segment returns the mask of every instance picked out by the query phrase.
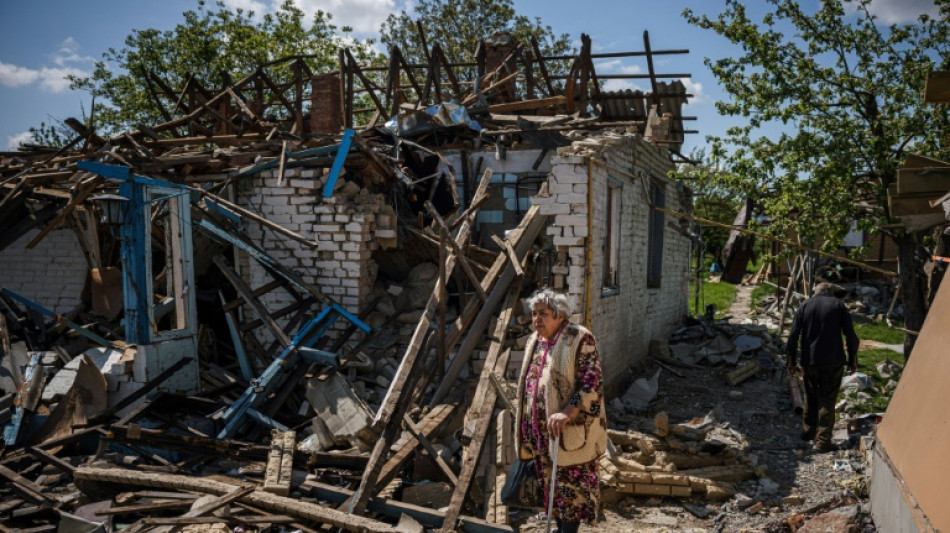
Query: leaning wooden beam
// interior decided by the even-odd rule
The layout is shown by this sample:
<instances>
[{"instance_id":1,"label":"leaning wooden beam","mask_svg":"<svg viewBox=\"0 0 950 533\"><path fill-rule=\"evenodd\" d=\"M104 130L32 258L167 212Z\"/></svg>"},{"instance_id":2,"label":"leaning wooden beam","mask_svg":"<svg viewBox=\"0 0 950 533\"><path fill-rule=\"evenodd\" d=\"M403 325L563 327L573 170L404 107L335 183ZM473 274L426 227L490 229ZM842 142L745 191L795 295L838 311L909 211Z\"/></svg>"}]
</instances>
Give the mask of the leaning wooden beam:
<instances>
[{"instance_id":1,"label":"leaning wooden beam","mask_svg":"<svg viewBox=\"0 0 950 533\"><path fill-rule=\"evenodd\" d=\"M482 288L491 291L487 302L471 301L465 306L450 330L447 350L451 350L460 339L464 331L468 335L457 353L430 403L438 403L453 388L462 369L466 364L473 348L481 339L495 308L505 295L507 287L516 277L515 269L510 263L507 252L500 252L496 258L495 262L482 281ZM509 239L513 244L517 257L524 257L531 248L547 219L547 215L539 214L539 206L533 206L526 214Z\"/></svg>"},{"instance_id":2,"label":"leaning wooden beam","mask_svg":"<svg viewBox=\"0 0 950 533\"><path fill-rule=\"evenodd\" d=\"M282 235L313 248L317 247L318 243L310 240L297 233L271 221L225 199L206 191L196 188L192 188L193 191L200 191L205 198L206 202L210 201L232 211L236 212L245 218L250 219Z\"/></svg>"},{"instance_id":3,"label":"leaning wooden beam","mask_svg":"<svg viewBox=\"0 0 950 533\"><path fill-rule=\"evenodd\" d=\"M409 516L428 528L437 528L444 522L444 513L433 509L384 498L376 497L369 501L367 509L371 512L396 518L404 514ZM343 488L314 481L308 480L300 485L301 490L307 491L316 498L335 504L342 503L352 497L353 492ZM461 516L459 530L466 533L512 533L512 529L508 525L496 524L475 517Z\"/></svg>"},{"instance_id":4,"label":"leaning wooden beam","mask_svg":"<svg viewBox=\"0 0 950 533\"><path fill-rule=\"evenodd\" d=\"M491 382L491 375L497 371L504 372L507 366L511 350L502 351L507 338L507 334L514 311L519 301L520 282L516 289L508 293L504 308L498 317L487 357L481 372L474 398L482 399L472 404L463 421L463 443L466 432L470 438L462 453L462 467L442 525L442 531L446 533L455 530L455 523L461 512L461 508L473 480L493 416L497 393Z\"/></svg>"},{"instance_id":5,"label":"leaning wooden beam","mask_svg":"<svg viewBox=\"0 0 950 533\"><path fill-rule=\"evenodd\" d=\"M418 351L421 346L421 338L427 334L431 323L431 319L438 307L438 295L442 293L441 287L436 287L428 301L426 307L414 333L410 346L404 355L396 374L386 395L383 400L374 420L374 425L379 426L388 421L396 407L396 399L408 377L409 371L418 355ZM465 221L460 228L455 241L463 243L469 238L471 230L471 221ZM476 198L484 195L490 181L492 170L487 169L479 184ZM454 254L448 257L446 263L446 271L450 272L454 266L456 258Z\"/></svg>"},{"instance_id":6,"label":"leaning wooden beam","mask_svg":"<svg viewBox=\"0 0 950 533\"><path fill-rule=\"evenodd\" d=\"M116 484L191 491L221 496L229 494L241 488L237 483L228 483L203 477L197 477L151 472L133 471L116 468L78 467L73 478L77 483L104 484L112 483ZM255 490L241 497L238 501L264 509L304 520L327 524L349 531L364 533L392 533L393 527L389 524L360 516L350 515L329 507Z\"/></svg>"},{"instance_id":7,"label":"leaning wooden beam","mask_svg":"<svg viewBox=\"0 0 950 533\"><path fill-rule=\"evenodd\" d=\"M245 302L249 304L279 342L285 347L291 344L291 340L287 335L274 320L264 306L253 294L252 290L237 273L232 270L223 256L218 255L213 258L214 263L243 298Z\"/></svg>"},{"instance_id":8,"label":"leaning wooden beam","mask_svg":"<svg viewBox=\"0 0 950 533\"><path fill-rule=\"evenodd\" d=\"M428 439L422 433L412 420L407 415L403 415L403 425L419 442L430 456L437 464L449 481L454 485L458 485L458 479L456 474L434 448Z\"/></svg>"},{"instance_id":9,"label":"leaning wooden beam","mask_svg":"<svg viewBox=\"0 0 950 533\"><path fill-rule=\"evenodd\" d=\"M408 460L419 442L413 435L407 434L393 445L394 451L391 457L382 467L377 482L379 486L385 486L395 478L403 464ZM455 403L446 403L434 407L417 425L422 435L428 438L440 431L448 422L454 411Z\"/></svg>"},{"instance_id":10,"label":"leaning wooden beam","mask_svg":"<svg viewBox=\"0 0 950 533\"><path fill-rule=\"evenodd\" d=\"M35 237L25 247L32 250L38 243L61 224L65 220L75 207L85 200L88 196L94 192L101 181L100 177L94 174L88 173L84 173L80 179L74 187L75 195L72 199L63 209L57 217L52 221Z\"/></svg>"},{"instance_id":11,"label":"leaning wooden beam","mask_svg":"<svg viewBox=\"0 0 950 533\"><path fill-rule=\"evenodd\" d=\"M482 302L487 301L487 295L485 291L481 286L481 282L476 275L462 250L460 245L453 239L448 239L448 244L455 254L457 261L468 278ZM449 228L436 209L430 201L426 201L424 205L430 216L434 219L438 226L444 232L449 233Z\"/></svg>"}]
</instances>

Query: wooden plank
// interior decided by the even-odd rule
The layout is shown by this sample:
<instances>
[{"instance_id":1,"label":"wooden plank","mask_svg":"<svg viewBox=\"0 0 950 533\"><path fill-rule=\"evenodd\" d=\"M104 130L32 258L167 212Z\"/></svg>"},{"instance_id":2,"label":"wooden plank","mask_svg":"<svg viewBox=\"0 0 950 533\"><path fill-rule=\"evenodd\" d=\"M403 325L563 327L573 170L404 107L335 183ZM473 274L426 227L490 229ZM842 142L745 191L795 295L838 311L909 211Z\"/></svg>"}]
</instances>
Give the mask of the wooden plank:
<instances>
[{"instance_id":1,"label":"wooden plank","mask_svg":"<svg viewBox=\"0 0 950 533\"><path fill-rule=\"evenodd\" d=\"M75 194L70 201L62 210L58 216L54 219L37 235L26 245L26 248L31 249L35 247L39 242L66 220L70 213L90 195L95 191L102 179L101 177L90 173L85 173L80 180L74 187Z\"/></svg>"},{"instance_id":2,"label":"wooden plank","mask_svg":"<svg viewBox=\"0 0 950 533\"><path fill-rule=\"evenodd\" d=\"M459 315L449 332L447 349L451 351L464 332L468 334L436 392L433 397L432 404L442 400L455 383L463 367L467 363L472 350L481 338L495 307L499 304L506 293L506 288L515 279L515 272L506 252L502 252L496 258L494 263L482 281L482 288L491 290L488 301L483 304L475 300L468 302ZM548 216L540 214L538 206L532 206L508 239L514 243L516 255L525 256L530 249Z\"/></svg>"},{"instance_id":3,"label":"wooden plank","mask_svg":"<svg viewBox=\"0 0 950 533\"><path fill-rule=\"evenodd\" d=\"M426 307L413 335L410 345L403 357L399 367L390 387L379 408L374 424L378 425L389 420L395 408L395 400L404 383L408 378L408 372L418 354L421 344L422 338L428 330L432 317L438 306L438 297L442 292L442 288L437 285L427 303ZM476 192L476 198L484 195L490 181L492 172L489 168L483 176ZM469 237L471 230L471 224L468 220L461 225L457 238L457 242L464 243ZM448 257L446 263L446 272L450 272L454 266L456 258L454 254Z\"/></svg>"},{"instance_id":4,"label":"wooden plank","mask_svg":"<svg viewBox=\"0 0 950 533\"><path fill-rule=\"evenodd\" d=\"M520 260L510 242L504 241L495 235L491 235L492 240L504 251L508 254L509 259L515 270L515 274L519 279L524 276L524 272Z\"/></svg>"},{"instance_id":5,"label":"wooden plank","mask_svg":"<svg viewBox=\"0 0 950 533\"><path fill-rule=\"evenodd\" d=\"M385 486L395 478L403 464L411 455L419 442L414 436L408 435L407 437L396 442L393 446L394 450L391 456L381 469L377 483L381 486ZM417 425L422 435L428 438L440 431L449 420L455 408L455 404L441 404L433 408L429 412Z\"/></svg>"},{"instance_id":6,"label":"wooden plank","mask_svg":"<svg viewBox=\"0 0 950 533\"><path fill-rule=\"evenodd\" d=\"M131 471L117 468L104 468L84 466L77 469L74 478L77 483L116 484L182 490L224 496L244 488L238 485L204 477L198 477L152 472ZM311 521L334 526L349 531L364 533L392 533L392 526L383 522L349 514L317 504L255 490L240 497L241 502L259 507L266 510L295 517L304 521Z\"/></svg>"},{"instance_id":7,"label":"wooden plank","mask_svg":"<svg viewBox=\"0 0 950 533\"><path fill-rule=\"evenodd\" d=\"M481 286L481 281L473 270L471 265L462 250L459 243L452 239L447 239L447 243L456 255L457 263L462 269L468 278L482 302L487 301L487 295L485 291ZM450 229L435 208L431 201L426 201L424 205L429 214L435 221L442 232L449 233ZM444 284L444 277L442 281Z\"/></svg>"},{"instance_id":8,"label":"wooden plank","mask_svg":"<svg viewBox=\"0 0 950 533\"><path fill-rule=\"evenodd\" d=\"M40 505L57 505L60 503L55 499L46 495L43 488L39 485L4 466L0 465L0 476L8 480L11 484L13 489L20 494L27 500Z\"/></svg>"},{"instance_id":9,"label":"wooden plank","mask_svg":"<svg viewBox=\"0 0 950 533\"><path fill-rule=\"evenodd\" d=\"M113 507L96 511L95 514L101 516L111 515L136 514L148 514L155 511L173 509L188 508L193 505L194 500L187 499L183 500L165 501L124 506Z\"/></svg>"},{"instance_id":10,"label":"wooden plank","mask_svg":"<svg viewBox=\"0 0 950 533\"><path fill-rule=\"evenodd\" d=\"M435 461L446 477L453 485L457 485L458 479L454 472L434 448L430 442L422 433L412 420L407 415L403 415L403 425L423 447L432 459Z\"/></svg>"},{"instance_id":11,"label":"wooden plank","mask_svg":"<svg viewBox=\"0 0 950 533\"><path fill-rule=\"evenodd\" d=\"M471 428L469 444L463 449L462 460L462 470L459 475L441 530L447 532L454 531L456 521L461 512L461 508L473 479L491 423L497 393L491 382L491 375L497 371L505 372L510 355L510 350L502 351L507 338L507 334L515 307L519 304L520 282L515 289L509 292L504 307L498 318L487 357L473 398L482 399L473 403L466 415L463 425L463 443L466 436L465 432Z\"/></svg>"},{"instance_id":12,"label":"wooden plank","mask_svg":"<svg viewBox=\"0 0 950 533\"><path fill-rule=\"evenodd\" d=\"M905 168L898 171L897 184L897 193L902 196L907 194L922 193L934 196L939 196L945 194L950 188L950 167L925 167L923 168Z\"/></svg>"},{"instance_id":13,"label":"wooden plank","mask_svg":"<svg viewBox=\"0 0 950 533\"><path fill-rule=\"evenodd\" d=\"M291 345L291 340L274 320L261 302L253 295L253 291L244 281L227 263L225 258L221 255L217 255L212 259L219 269L247 303L248 303L278 341L285 347Z\"/></svg>"},{"instance_id":14,"label":"wooden plank","mask_svg":"<svg viewBox=\"0 0 950 533\"><path fill-rule=\"evenodd\" d=\"M562 95L531 100L526 100L515 102L494 104L488 107L491 113L507 113L521 111L538 109L557 106L566 104L566 97Z\"/></svg>"},{"instance_id":15,"label":"wooden plank","mask_svg":"<svg viewBox=\"0 0 950 533\"><path fill-rule=\"evenodd\" d=\"M411 517L427 527L432 528L439 527L444 520L444 513L436 510L385 498L377 497L370 500L367 509L372 512L395 518L404 514ZM306 490L316 498L333 503L341 503L352 497L353 492L340 487L309 480L300 485L302 490ZM460 522L460 531L467 533L511 533L514 531L508 526L494 523L474 517L463 516Z\"/></svg>"},{"instance_id":16,"label":"wooden plank","mask_svg":"<svg viewBox=\"0 0 950 533\"><path fill-rule=\"evenodd\" d=\"M924 103L950 103L950 71L931 71L928 75L926 82L924 93Z\"/></svg>"}]
</instances>

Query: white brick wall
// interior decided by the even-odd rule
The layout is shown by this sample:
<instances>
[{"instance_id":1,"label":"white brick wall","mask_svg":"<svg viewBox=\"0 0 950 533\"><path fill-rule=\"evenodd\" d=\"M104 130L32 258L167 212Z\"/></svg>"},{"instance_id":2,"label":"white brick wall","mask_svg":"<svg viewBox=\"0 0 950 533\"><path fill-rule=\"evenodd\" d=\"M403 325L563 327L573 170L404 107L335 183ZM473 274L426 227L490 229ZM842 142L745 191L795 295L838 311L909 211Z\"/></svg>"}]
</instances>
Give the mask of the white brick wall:
<instances>
[{"instance_id":1,"label":"white brick wall","mask_svg":"<svg viewBox=\"0 0 950 533\"><path fill-rule=\"evenodd\" d=\"M543 212L554 216L547 232L564 262L562 270L564 287L576 305L575 321L585 323L588 273L586 255L588 236L592 241L590 323L598 342L608 388L619 386L628 369L637 367L648 356L649 340L668 335L687 311L689 240L669 226L670 216L665 220L662 281L659 288L647 288L648 235L650 210L645 191L651 178L666 183L666 208L681 209L681 196L667 174L673 167L663 150L644 141L636 134L585 140L563 150L553 158L549 186L554 192L549 197L531 199ZM615 294L603 291L608 178L621 186L620 246L618 290ZM598 160L638 178L633 179L590 160ZM592 190L587 195L588 167L592 173ZM588 228L588 207L593 211L592 234ZM574 187L570 193L558 193L568 186Z\"/></svg>"},{"instance_id":2,"label":"white brick wall","mask_svg":"<svg viewBox=\"0 0 950 533\"><path fill-rule=\"evenodd\" d=\"M312 284L356 315L367 304L378 271L371 254L379 247L375 238L376 218L385 201L383 196L362 191L350 200L337 195L326 200L321 197L322 185L319 180L292 179L277 186L274 170L261 173L251 184L248 191L238 199L245 206L262 206L261 211L268 219L296 232L319 245L315 249L250 223L248 233L252 240L285 266L300 274L304 281ZM294 299L281 288L261 297L262 303L272 312L293 303ZM250 261L244 277L254 289L269 282L273 279L256 261ZM261 340L272 341L269 332L262 328L256 332ZM345 329L349 324L344 318L334 324L336 330ZM283 327L290 315L277 322Z\"/></svg>"},{"instance_id":3,"label":"white brick wall","mask_svg":"<svg viewBox=\"0 0 950 533\"><path fill-rule=\"evenodd\" d=\"M85 283L88 267L75 233L70 229L60 229L52 231L32 249L27 249L26 245L41 231L37 229L28 232L0 252L0 285L28 298L58 313L67 313L80 303L82 291Z\"/></svg>"}]
</instances>

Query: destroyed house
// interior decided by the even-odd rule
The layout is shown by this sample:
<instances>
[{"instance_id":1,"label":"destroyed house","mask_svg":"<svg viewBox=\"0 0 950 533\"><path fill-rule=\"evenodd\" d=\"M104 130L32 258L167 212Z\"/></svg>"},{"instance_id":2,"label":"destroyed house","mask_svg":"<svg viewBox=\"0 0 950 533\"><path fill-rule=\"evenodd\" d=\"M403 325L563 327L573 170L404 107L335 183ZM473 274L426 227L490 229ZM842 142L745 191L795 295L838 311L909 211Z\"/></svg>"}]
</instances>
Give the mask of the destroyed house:
<instances>
[{"instance_id":1,"label":"destroyed house","mask_svg":"<svg viewBox=\"0 0 950 533\"><path fill-rule=\"evenodd\" d=\"M105 404L80 414L92 422L119 419L119 427L149 409L145 397L159 391L203 396L222 403L203 432L218 439L261 438L261 431L303 427L311 451L350 446L363 451L393 446L410 411L420 416L418 432L442 432L460 398L479 398L465 418L486 419L516 375L530 328L520 300L541 285L566 291L576 307L572 320L590 327L598 339L609 390L615 392L646 357L651 339L665 338L686 314L691 232L682 218L666 215L691 212L690 191L668 177L686 132L682 108L689 96L678 75L654 72L653 54L686 53L682 50L651 51L644 33L645 51L594 55L587 35L577 55L543 58L535 43L518 43L503 34L483 41L473 61L453 64L433 45L428 64L409 64L394 47L386 67L362 67L343 49L337 72L313 73L302 58L289 58L291 77L282 79L263 68L217 92L193 79L175 91L154 74L146 74L160 104L180 103L170 121L103 138L72 120L77 140L64 150L39 147L0 155L0 295L12 342L3 355L14 375L3 391L25 395L23 368L61 375L57 390L45 394L51 404L75 392L82 374L102 374ZM385 451L369 456L353 510L362 514L369 498L397 474L418 440L402 440L387 460ZM460 475L448 509L437 520L454 525L475 472L488 425L465 425ZM72 434L68 424L33 428L30 409L16 408L7 446ZM597 72L596 60L617 57L647 59L647 75ZM604 80L642 78L651 90L605 91ZM477 73L475 80L463 79L464 68Z\"/></svg>"}]
</instances>

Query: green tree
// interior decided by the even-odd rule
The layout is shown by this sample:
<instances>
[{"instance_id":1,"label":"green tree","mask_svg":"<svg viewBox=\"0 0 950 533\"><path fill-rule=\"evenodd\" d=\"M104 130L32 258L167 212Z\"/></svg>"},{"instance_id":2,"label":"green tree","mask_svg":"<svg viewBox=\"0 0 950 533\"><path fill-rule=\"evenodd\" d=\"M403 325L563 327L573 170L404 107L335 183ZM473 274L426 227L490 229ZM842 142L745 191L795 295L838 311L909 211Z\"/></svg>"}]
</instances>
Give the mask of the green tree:
<instances>
[{"instance_id":1,"label":"green tree","mask_svg":"<svg viewBox=\"0 0 950 533\"><path fill-rule=\"evenodd\" d=\"M692 189L694 198L693 213L697 217L725 224L732 224L738 212L744 204L744 198L736 195L726 184L731 180L724 175L728 171L722 168L722 163L714 161L705 148L696 147L689 154L690 163L681 163L673 173L674 178L682 180ZM701 233L705 254L721 264L723 260L722 253L728 238L729 230L708 225L701 228Z\"/></svg>"},{"instance_id":2,"label":"green tree","mask_svg":"<svg viewBox=\"0 0 950 533\"><path fill-rule=\"evenodd\" d=\"M716 103L720 113L745 119L747 125L731 128L725 137L711 139L715 155L725 157L733 171L722 176L734 190L753 195L773 221L768 230L781 235L792 229L806 241L821 243L825 249L836 249L854 219L862 229L878 228L887 223L887 188L895 183L897 170L909 151L946 159L950 153L944 141L950 131L946 106L932 106L920 102L926 77L929 71L950 68L950 5L947 0L934 0L939 7L939 17L921 16L916 23L883 27L868 10L869 0L822 0L816 12L808 13L793 0L767 0L768 11L759 24L751 21L742 2L727 0L724 12L715 18L697 15L687 8L683 15L694 25L715 31L742 49L733 57L705 60L731 99ZM926 314L926 300L921 282L919 254L925 235L896 229L891 235L898 247L906 327L918 331ZM756 127L777 122L787 126L778 138L756 137ZM909 354L915 338L907 335L904 354Z\"/></svg>"},{"instance_id":3,"label":"green tree","mask_svg":"<svg viewBox=\"0 0 950 533\"><path fill-rule=\"evenodd\" d=\"M220 1L210 6L203 0L199 0L197 10L184 11L182 22L170 30L145 29L132 31L121 49L110 48L96 64L90 77L72 79L72 89L87 89L96 99L96 107L93 111L96 131L103 137L133 128L137 124L156 124L166 121L145 83L146 73L155 73L171 88L179 90L190 76L210 90L220 89L229 79L236 81L270 62L292 56L306 56L305 60L314 72L328 71L337 68L337 49L345 43L357 50L358 57L365 59L369 53L368 43L345 38L350 28L339 29L330 23L331 14L321 11L314 12L309 28L304 12L287 0L275 11L255 19L253 11L231 10ZM57 142L48 133L52 128L35 128L34 135L39 142ZM278 79L289 73L277 65L267 69L268 74ZM165 102L170 109L174 102Z\"/></svg>"},{"instance_id":4,"label":"green tree","mask_svg":"<svg viewBox=\"0 0 950 533\"><path fill-rule=\"evenodd\" d=\"M380 41L388 47L397 46L408 61L425 63L427 52L423 48L416 21L421 23L428 46L438 43L450 61L469 61L473 56L478 42L496 32L508 31L522 43L529 43L532 37L537 40L542 53L547 56L565 54L571 50L570 40L567 34L556 35L550 26L543 25L540 19L517 14L512 0L418 0L411 15L404 10L397 14L391 14L382 24L380 30Z\"/></svg>"}]
</instances>

